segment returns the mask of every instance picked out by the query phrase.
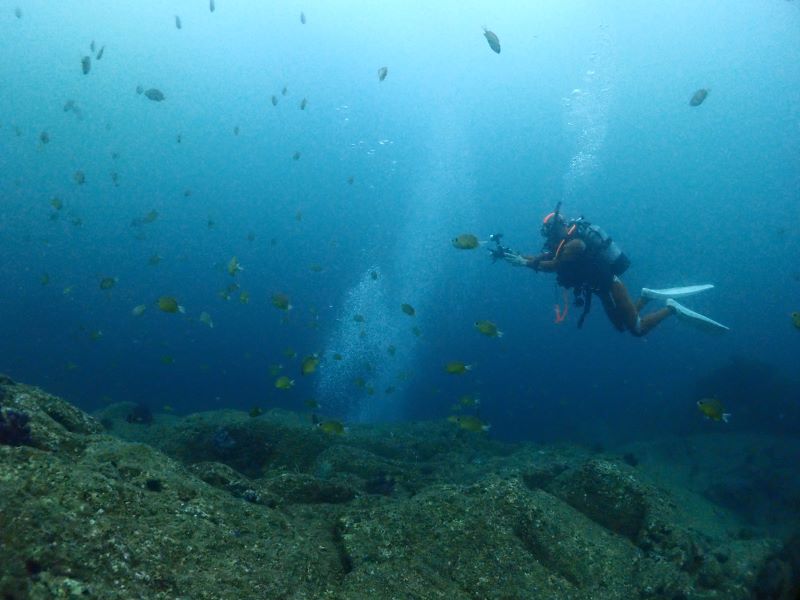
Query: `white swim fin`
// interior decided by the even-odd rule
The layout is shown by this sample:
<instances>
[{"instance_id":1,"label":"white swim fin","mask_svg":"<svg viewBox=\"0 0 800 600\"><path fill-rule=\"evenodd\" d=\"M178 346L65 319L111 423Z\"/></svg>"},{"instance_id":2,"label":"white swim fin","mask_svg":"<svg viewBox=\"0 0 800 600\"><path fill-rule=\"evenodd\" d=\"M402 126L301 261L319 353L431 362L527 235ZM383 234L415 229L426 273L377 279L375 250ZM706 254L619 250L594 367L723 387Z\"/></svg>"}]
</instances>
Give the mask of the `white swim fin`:
<instances>
[{"instance_id":1,"label":"white swim fin","mask_svg":"<svg viewBox=\"0 0 800 600\"><path fill-rule=\"evenodd\" d=\"M679 298L694 295L708 290L714 288L714 284L703 284L699 285L661 289L642 288L641 296L645 298L654 299L658 299Z\"/></svg>"},{"instance_id":2,"label":"white swim fin","mask_svg":"<svg viewBox=\"0 0 800 600\"><path fill-rule=\"evenodd\" d=\"M715 333L719 334L728 331L729 327L721 324L682 305L670 297L666 302L667 306L673 308L677 317L681 320L702 330L711 333Z\"/></svg>"}]
</instances>

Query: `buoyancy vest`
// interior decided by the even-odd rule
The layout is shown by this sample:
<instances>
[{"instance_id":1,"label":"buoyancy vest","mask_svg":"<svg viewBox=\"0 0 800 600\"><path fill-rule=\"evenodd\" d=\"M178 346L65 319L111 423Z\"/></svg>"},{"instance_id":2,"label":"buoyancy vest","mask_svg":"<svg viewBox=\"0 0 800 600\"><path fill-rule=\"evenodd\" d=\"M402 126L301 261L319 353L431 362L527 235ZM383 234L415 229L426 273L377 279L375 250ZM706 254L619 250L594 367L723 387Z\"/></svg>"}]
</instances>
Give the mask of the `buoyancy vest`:
<instances>
[{"instance_id":1,"label":"buoyancy vest","mask_svg":"<svg viewBox=\"0 0 800 600\"><path fill-rule=\"evenodd\" d=\"M610 287L614 277L623 274L630 265L630 261L610 236L601 228L586 221L582 216L567 223L567 236L561 240L554 252L554 257L557 258L564 245L571 240L579 239L585 243L585 250L582 256L572 264L559 268L558 277L558 282L562 287L579 289L586 287L598 292L605 291Z\"/></svg>"}]
</instances>

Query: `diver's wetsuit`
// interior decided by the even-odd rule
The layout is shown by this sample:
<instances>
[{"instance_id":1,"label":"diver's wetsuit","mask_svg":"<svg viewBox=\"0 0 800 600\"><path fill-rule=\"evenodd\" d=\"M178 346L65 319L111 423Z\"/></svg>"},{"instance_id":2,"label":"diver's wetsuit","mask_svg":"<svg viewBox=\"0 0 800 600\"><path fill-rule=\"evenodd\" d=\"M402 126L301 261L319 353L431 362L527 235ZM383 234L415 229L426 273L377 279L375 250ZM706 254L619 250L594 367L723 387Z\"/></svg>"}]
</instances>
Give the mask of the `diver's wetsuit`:
<instances>
[{"instance_id":1,"label":"diver's wetsuit","mask_svg":"<svg viewBox=\"0 0 800 600\"><path fill-rule=\"evenodd\" d=\"M648 300L642 297L634 304L622 280L613 274L613 267L592 259L586 252L586 245L582 239L572 239L565 242L558 252L546 252L533 257L526 257L526 266L540 271L557 273L558 284L564 287L580 289L585 286L600 299L608 318L618 331L629 331L636 336L644 336L663 320L673 313L672 308L666 307L641 317L639 313Z\"/></svg>"}]
</instances>

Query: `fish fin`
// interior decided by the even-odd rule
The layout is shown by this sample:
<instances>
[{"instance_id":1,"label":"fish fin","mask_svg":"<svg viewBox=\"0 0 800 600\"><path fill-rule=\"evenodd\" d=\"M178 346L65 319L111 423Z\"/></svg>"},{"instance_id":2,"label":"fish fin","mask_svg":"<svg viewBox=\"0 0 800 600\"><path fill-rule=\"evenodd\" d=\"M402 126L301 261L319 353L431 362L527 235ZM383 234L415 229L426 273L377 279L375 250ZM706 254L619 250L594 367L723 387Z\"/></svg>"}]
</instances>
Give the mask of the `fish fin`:
<instances>
[{"instance_id":1,"label":"fish fin","mask_svg":"<svg viewBox=\"0 0 800 600\"><path fill-rule=\"evenodd\" d=\"M504 334L505 333L499 330L497 332L497 336L498 338L502 338Z\"/></svg>"},{"instance_id":2,"label":"fish fin","mask_svg":"<svg viewBox=\"0 0 800 600\"><path fill-rule=\"evenodd\" d=\"M722 416L722 420L724 423L728 423L730 421L731 413L723 413Z\"/></svg>"}]
</instances>

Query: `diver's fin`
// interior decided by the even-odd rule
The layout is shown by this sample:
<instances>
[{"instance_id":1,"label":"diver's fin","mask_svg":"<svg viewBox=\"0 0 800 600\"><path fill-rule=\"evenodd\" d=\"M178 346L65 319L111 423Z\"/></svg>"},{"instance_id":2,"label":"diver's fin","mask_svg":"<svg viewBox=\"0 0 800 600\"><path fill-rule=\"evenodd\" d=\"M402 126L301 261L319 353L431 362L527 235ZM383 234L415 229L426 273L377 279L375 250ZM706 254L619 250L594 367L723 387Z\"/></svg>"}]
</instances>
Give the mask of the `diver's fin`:
<instances>
[{"instance_id":1,"label":"diver's fin","mask_svg":"<svg viewBox=\"0 0 800 600\"><path fill-rule=\"evenodd\" d=\"M658 299L679 298L689 296L703 292L713 288L714 284L703 284L699 285L661 289L642 288L641 296L645 298L654 299Z\"/></svg>"},{"instance_id":2,"label":"diver's fin","mask_svg":"<svg viewBox=\"0 0 800 600\"><path fill-rule=\"evenodd\" d=\"M679 319L688 323L704 331L712 333L725 333L730 328L707 317L689 309L669 297L666 302L667 306L672 308Z\"/></svg>"}]
</instances>

